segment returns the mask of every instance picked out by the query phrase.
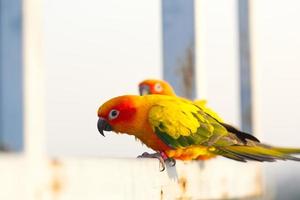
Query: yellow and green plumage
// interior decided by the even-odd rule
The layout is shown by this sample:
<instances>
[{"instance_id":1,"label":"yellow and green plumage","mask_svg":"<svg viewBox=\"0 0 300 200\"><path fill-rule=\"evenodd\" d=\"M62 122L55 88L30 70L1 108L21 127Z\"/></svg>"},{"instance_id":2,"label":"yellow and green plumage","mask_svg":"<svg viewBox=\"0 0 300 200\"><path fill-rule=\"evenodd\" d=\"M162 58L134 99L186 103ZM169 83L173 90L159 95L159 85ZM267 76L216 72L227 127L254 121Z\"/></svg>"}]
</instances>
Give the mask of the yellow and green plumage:
<instances>
[{"instance_id":1,"label":"yellow and green plumage","mask_svg":"<svg viewBox=\"0 0 300 200\"><path fill-rule=\"evenodd\" d=\"M220 122L206 112L202 107L191 101L179 97L160 95L147 95L145 96L121 96L110 100L100 107L98 111L98 115L102 120L106 120L111 127L113 131L133 135L139 139L149 147L156 151L163 152L170 158L185 160L199 159L208 153L214 155L221 155L225 157L240 161L254 160L257 161L273 161L278 159L285 160L287 159L300 161L300 159L290 155L300 153L300 149L281 148L273 147L261 143L253 136L242 132L229 125ZM118 110L119 114L116 118L110 120L109 113L113 110Z\"/></svg>"}]
</instances>

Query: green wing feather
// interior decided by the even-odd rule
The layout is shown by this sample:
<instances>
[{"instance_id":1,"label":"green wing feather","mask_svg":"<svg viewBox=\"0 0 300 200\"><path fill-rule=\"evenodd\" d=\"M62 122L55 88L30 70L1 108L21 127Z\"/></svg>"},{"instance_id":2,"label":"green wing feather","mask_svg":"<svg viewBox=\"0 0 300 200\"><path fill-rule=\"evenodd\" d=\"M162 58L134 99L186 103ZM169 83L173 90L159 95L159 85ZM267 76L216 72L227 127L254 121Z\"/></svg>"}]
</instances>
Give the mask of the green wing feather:
<instances>
[{"instance_id":1,"label":"green wing feather","mask_svg":"<svg viewBox=\"0 0 300 200\"><path fill-rule=\"evenodd\" d=\"M153 105L149 112L149 121L153 129L158 136L168 145L173 148L180 148L192 145L206 145L218 142L220 138L229 134L225 128L215 119L209 115L205 113L205 111L198 106L189 101L183 99L177 98L173 98L171 99L164 99L160 101Z\"/></svg>"}]
</instances>

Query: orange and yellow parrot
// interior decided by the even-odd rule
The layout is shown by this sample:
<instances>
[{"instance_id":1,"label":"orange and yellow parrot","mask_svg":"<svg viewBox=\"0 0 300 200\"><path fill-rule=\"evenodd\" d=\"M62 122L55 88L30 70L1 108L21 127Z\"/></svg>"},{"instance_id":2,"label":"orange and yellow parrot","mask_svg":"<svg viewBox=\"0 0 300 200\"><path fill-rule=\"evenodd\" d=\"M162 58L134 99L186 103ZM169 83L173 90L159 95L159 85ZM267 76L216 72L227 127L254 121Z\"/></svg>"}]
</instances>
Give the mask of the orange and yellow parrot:
<instances>
[{"instance_id":1,"label":"orange and yellow parrot","mask_svg":"<svg viewBox=\"0 0 300 200\"><path fill-rule=\"evenodd\" d=\"M272 147L261 143L258 139L251 135L238 130L230 125L220 122L205 112L203 109L193 102L179 97L162 95L149 95L141 96L128 95L121 96L111 99L98 108L98 122L97 126L100 133L104 136L103 131L113 131L117 133L123 133L134 136L150 148L158 152L154 154L143 155L143 157L154 157L168 161L176 161L173 159L186 160L196 160L204 154L210 153L214 155L220 155L235 160L245 162L249 160L258 161L266 161L271 162L277 160L291 160L300 161L300 159L291 155L300 153L300 149Z\"/></svg>"},{"instance_id":2,"label":"orange and yellow parrot","mask_svg":"<svg viewBox=\"0 0 300 200\"><path fill-rule=\"evenodd\" d=\"M173 96L177 96L176 95L171 85L167 82L162 80L154 79L148 79L139 83L139 91L140 95L157 94Z\"/></svg>"}]
</instances>

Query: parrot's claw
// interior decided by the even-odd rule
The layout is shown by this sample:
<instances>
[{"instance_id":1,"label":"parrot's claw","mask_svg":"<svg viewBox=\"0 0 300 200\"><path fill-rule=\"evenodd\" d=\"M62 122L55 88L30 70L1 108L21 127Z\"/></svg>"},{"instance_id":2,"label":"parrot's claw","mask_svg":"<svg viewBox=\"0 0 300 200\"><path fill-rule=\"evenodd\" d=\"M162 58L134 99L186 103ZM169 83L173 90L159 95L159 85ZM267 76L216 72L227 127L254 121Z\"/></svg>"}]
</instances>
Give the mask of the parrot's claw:
<instances>
[{"instance_id":1,"label":"parrot's claw","mask_svg":"<svg viewBox=\"0 0 300 200\"><path fill-rule=\"evenodd\" d=\"M155 153L149 154L151 153L144 152L143 154L138 156L137 158L155 158L159 160L160 164L160 171L164 171L166 167L165 164L165 162L160 153Z\"/></svg>"},{"instance_id":2,"label":"parrot's claw","mask_svg":"<svg viewBox=\"0 0 300 200\"><path fill-rule=\"evenodd\" d=\"M164 161L167 162L170 167L174 167L176 164L176 160L172 158L168 158L168 159Z\"/></svg>"},{"instance_id":3,"label":"parrot's claw","mask_svg":"<svg viewBox=\"0 0 300 200\"><path fill-rule=\"evenodd\" d=\"M136 157L139 158L156 158L156 155L154 155L158 153L149 154L151 153L145 152L140 155Z\"/></svg>"},{"instance_id":4,"label":"parrot's claw","mask_svg":"<svg viewBox=\"0 0 300 200\"><path fill-rule=\"evenodd\" d=\"M155 158L159 160L160 164L160 170L161 172L165 170L166 166L166 162L168 165L168 166L172 167L176 165L176 163L175 159L167 157L167 155L165 153L161 152L154 153L150 154L151 153L144 152L143 154L138 156L137 158Z\"/></svg>"},{"instance_id":5,"label":"parrot's claw","mask_svg":"<svg viewBox=\"0 0 300 200\"><path fill-rule=\"evenodd\" d=\"M164 163L160 161L160 168L159 166L160 172L163 172L164 171L166 167L165 163Z\"/></svg>"}]
</instances>

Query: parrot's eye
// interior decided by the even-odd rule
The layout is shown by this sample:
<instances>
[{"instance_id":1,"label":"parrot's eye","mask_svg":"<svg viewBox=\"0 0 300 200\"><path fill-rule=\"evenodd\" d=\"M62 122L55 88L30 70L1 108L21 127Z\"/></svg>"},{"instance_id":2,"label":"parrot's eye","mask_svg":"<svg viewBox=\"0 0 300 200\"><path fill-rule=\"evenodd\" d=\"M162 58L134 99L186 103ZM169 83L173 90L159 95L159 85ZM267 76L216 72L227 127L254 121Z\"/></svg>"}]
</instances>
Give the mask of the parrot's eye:
<instances>
[{"instance_id":1,"label":"parrot's eye","mask_svg":"<svg viewBox=\"0 0 300 200\"><path fill-rule=\"evenodd\" d=\"M156 83L154 86L155 91L158 92L162 92L163 89L160 83Z\"/></svg>"},{"instance_id":2,"label":"parrot's eye","mask_svg":"<svg viewBox=\"0 0 300 200\"><path fill-rule=\"evenodd\" d=\"M117 118L120 112L117 110L114 109L110 111L109 115L109 119L111 120Z\"/></svg>"}]
</instances>

